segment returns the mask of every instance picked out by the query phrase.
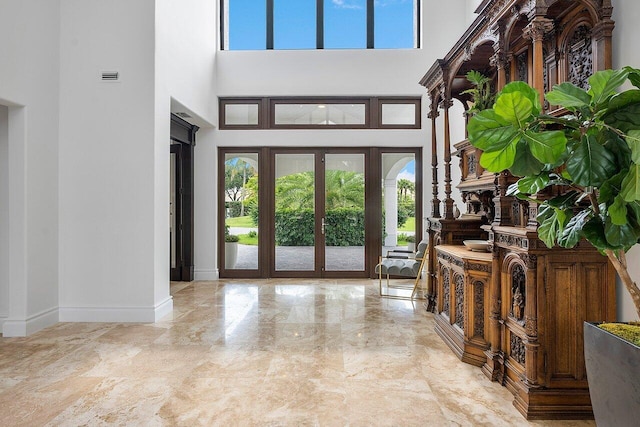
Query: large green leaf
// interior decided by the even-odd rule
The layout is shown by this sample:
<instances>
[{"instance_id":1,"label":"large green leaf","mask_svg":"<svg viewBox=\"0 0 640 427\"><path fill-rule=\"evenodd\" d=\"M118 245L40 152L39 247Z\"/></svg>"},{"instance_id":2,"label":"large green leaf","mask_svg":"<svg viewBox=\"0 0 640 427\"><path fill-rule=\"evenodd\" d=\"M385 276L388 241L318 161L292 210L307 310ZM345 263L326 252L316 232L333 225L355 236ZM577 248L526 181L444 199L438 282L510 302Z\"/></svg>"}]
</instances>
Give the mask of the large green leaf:
<instances>
[{"instance_id":1,"label":"large green leaf","mask_svg":"<svg viewBox=\"0 0 640 427\"><path fill-rule=\"evenodd\" d=\"M520 92L512 92L510 93L504 93L499 96L494 105L494 109L495 113L518 128L523 128L528 120L531 118L533 110L533 103Z\"/></svg>"},{"instance_id":2,"label":"large green leaf","mask_svg":"<svg viewBox=\"0 0 640 427\"><path fill-rule=\"evenodd\" d=\"M604 229L604 225L599 217L592 217L582 228L582 233L585 238L595 247L602 252L606 249L611 248L606 238Z\"/></svg>"},{"instance_id":3,"label":"large green leaf","mask_svg":"<svg viewBox=\"0 0 640 427\"><path fill-rule=\"evenodd\" d=\"M633 164L625 177L622 182L621 195L626 202L640 201L640 165Z\"/></svg>"},{"instance_id":4,"label":"large green leaf","mask_svg":"<svg viewBox=\"0 0 640 427\"><path fill-rule=\"evenodd\" d=\"M632 156L632 161L637 164L640 164L640 130L630 130L627 134L625 138L631 150Z\"/></svg>"},{"instance_id":5,"label":"large green leaf","mask_svg":"<svg viewBox=\"0 0 640 427\"><path fill-rule=\"evenodd\" d=\"M560 237L571 212L560 209L553 208L552 214L548 216L542 221L540 221L540 215L537 217L540 224L538 228L538 237L544 242L547 247L552 248L555 244L556 240Z\"/></svg>"},{"instance_id":6,"label":"large green leaf","mask_svg":"<svg viewBox=\"0 0 640 427\"><path fill-rule=\"evenodd\" d=\"M570 219L563 231L561 235L558 239L558 245L569 248L574 247L579 241L582 235L582 229L587 219L591 214L590 210L584 209L586 210L581 211Z\"/></svg>"},{"instance_id":7,"label":"large green leaf","mask_svg":"<svg viewBox=\"0 0 640 427\"><path fill-rule=\"evenodd\" d=\"M571 176L575 183L584 186L594 186L598 187L617 172L616 160L614 154L601 145L594 136L585 136L572 154L568 158L566 164L567 171Z\"/></svg>"},{"instance_id":8,"label":"large green leaf","mask_svg":"<svg viewBox=\"0 0 640 427\"><path fill-rule=\"evenodd\" d=\"M612 223L615 225L624 225L627 221L627 205L619 194L615 199L613 204L610 205L607 210Z\"/></svg>"},{"instance_id":9,"label":"large green leaf","mask_svg":"<svg viewBox=\"0 0 640 427\"><path fill-rule=\"evenodd\" d=\"M536 176L528 176L520 179L517 183L518 188L519 192L529 194L534 194L540 191L548 186L549 182L549 177L548 173L544 173Z\"/></svg>"},{"instance_id":10,"label":"large green leaf","mask_svg":"<svg viewBox=\"0 0 640 427\"><path fill-rule=\"evenodd\" d=\"M636 87L640 88L640 70L629 67L625 67L626 70L630 72L628 78L631 83Z\"/></svg>"},{"instance_id":11,"label":"large green leaf","mask_svg":"<svg viewBox=\"0 0 640 427\"><path fill-rule=\"evenodd\" d=\"M526 176L539 174L545 166L533 156L527 144L524 140L520 140L516 146L516 154L514 162L510 169L511 173L516 176Z\"/></svg>"},{"instance_id":12,"label":"large green leaf","mask_svg":"<svg viewBox=\"0 0 640 427\"><path fill-rule=\"evenodd\" d=\"M623 108L603 116L603 119L606 124L623 132L627 133L632 130L636 129L640 129L640 102L628 105Z\"/></svg>"},{"instance_id":13,"label":"large green leaf","mask_svg":"<svg viewBox=\"0 0 640 427\"><path fill-rule=\"evenodd\" d=\"M494 151L503 148L514 140L518 134L518 130L498 115L492 109L484 110L475 115L470 121L467 127L470 143L480 149L486 151Z\"/></svg>"},{"instance_id":14,"label":"large green leaf","mask_svg":"<svg viewBox=\"0 0 640 427\"><path fill-rule=\"evenodd\" d=\"M623 248L626 250L637 243L638 237L636 231L629 223L627 223L620 225L613 224L610 217L608 217L605 223L605 234L607 242L612 246L616 248Z\"/></svg>"},{"instance_id":15,"label":"large green leaf","mask_svg":"<svg viewBox=\"0 0 640 427\"><path fill-rule=\"evenodd\" d=\"M640 203L638 202L632 202L626 205L630 208L627 212L630 215L629 220L632 224L633 222L634 227L640 227Z\"/></svg>"},{"instance_id":16,"label":"large green leaf","mask_svg":"<svg viewBox=\"0 0 640 427\"><path fill-rule=\"evenodd\" d=\"M546 94L546 99L553 105L558 105L571 110L583 107L587 107L591 101L591 96L586 91L568 82L567 82L554 86L552 91Z\"/></svg>"},{"instance_id":17,"label":"large green leaf","mask_svg":"<svg viewBox=\"0 0 640 427\"><path fill-rule=\"evenodd\" d=\"M606 181L600 186L598 196L598 203L611 203L614 199L620 193L621 189L621 185L623 180L628 174L628 169L624 169L626 170L621 171Z\"/></svg>"},{"instance_id":18,"label":"large green leaf","mask_svg":"<svg viewBox=\"0 0 640 427\"><path fill-rule=\"evenodd\" d=\"M539 206L537 218L536 218L539 223L541 223L553 215L554 215L554 208L546 203L544 203Z\"/></svg>"},{"instance_id":19,"label":"large green leaf","mask_svg":"<svg viewBox=\"0 0 640 427\"><path fill-rule=\"evenodd\" d=\"M603 145L608 150L612 152L616 157L617 164L626 167L631 161L631 149L629 144L626 140L622 138L616 133L609 129L603 128L594 128L593 131L599 143Z\"/></svg>"},{"instance_id":20,"label":"large green leaf","mask_svg":"<svg viewBox=\"0 0 640 427\"><path fill-rule=\"evenodd\" d=\"M508 84L501 90L500 95L505 94L517 92L524 96L532 102L533 109L532 114L537 116L541 113L542 109L540 101L540 97L538 92L526 83L521 81L515 81Z\"/></svg>"},{"instance_id":21,"label":"large green leaf","mask_svg":"<svg viewBox=\"0 0 640 427\"><path fill-rule=\"evenodd\" d=\"M565 209L570 208L575 204L579 197L582 194L574 190L570 190L558 196L552 198L546 201L546 204L553 208Z\"/></svg>"},{"instance_id":22,"label":"large green leaf","mask_svg":"<svg viewBox=\"0 0 640 427\"><path fill-rule=\"evenodd\" d=\"M567 140L563 131L553 131L535 132L530 130L524 131L524 139L528 144L532 154L538 160L543 163L555 163L562 155L566 148Z\"/></svg>"},{"instance_id":23,"label":"large green leaf","mask_svg":"<svg viewBox=\"0 0 640 427\"><path fill-rule=\"evenodd\" d=\"M596 106L610 96L616 93L616 89L624 83L629 73L630 72L622 68L621 70L604 70L596 72L588 79L590 87L589 94L593 97L593 102Z\"/></svg>"},{"instance_id":24,"label":"large green leaf","mask_svg":"<svg viewBox=\"0 0 640 427\"><path fill-rule=\"evenodd\" d=\"M480 158L480 165L487 170L491 172L500 172L510 168L514 163L516 151L516 144L512 143L507 145L501 149L496 151L484 151Z\"/></svg>"},{"instance_id":25,"label":"large green leaf","mask_svg":"<svg viewBox=\"0 0 640 427\"><path fill-rule=\"evenodd\" d=\"M613 96L611 98L606 106L606 110L601 113L605 116L610 115L620 110L624 110L628 108L633 105L640 103L640 90L633 89L635 90L629 90L619 93L617 93Z\"/></svg>"}]
</instances>

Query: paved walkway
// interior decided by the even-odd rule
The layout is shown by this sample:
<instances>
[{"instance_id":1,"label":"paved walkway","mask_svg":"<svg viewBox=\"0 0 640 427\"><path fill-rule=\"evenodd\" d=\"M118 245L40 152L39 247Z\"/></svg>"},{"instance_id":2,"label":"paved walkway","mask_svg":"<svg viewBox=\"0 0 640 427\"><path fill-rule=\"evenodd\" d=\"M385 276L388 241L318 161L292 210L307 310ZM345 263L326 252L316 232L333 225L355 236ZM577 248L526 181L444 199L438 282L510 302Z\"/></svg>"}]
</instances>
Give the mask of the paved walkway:
<instances>
[{"instance_id":1,"label":"paved walkway","mask_svg":"<svg viewBox=\"0 0 640 427\"><path fill-rule=\"evenodd\" d=\"M293 271L306 271L314 269L314 247L308 246L280 246L276 248L276 270ZM364 270L364 247L358 246L350 246L346 247L326 247L326 269L329 271L360 271ZM258 269L258 246L238 245L238 256L235 269ZM382 253L386 253L389 248L384 248Z\"/></svg>"}]
</instances>

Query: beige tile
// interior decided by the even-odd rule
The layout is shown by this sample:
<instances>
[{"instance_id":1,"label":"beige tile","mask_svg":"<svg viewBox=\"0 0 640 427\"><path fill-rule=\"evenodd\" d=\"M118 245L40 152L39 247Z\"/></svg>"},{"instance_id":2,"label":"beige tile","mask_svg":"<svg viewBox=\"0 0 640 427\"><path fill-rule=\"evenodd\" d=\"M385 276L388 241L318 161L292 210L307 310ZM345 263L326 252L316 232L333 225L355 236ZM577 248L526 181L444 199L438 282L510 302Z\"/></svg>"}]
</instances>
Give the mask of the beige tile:
<instances>
[{"instance_id":1,"label":"beige tile","mask_svg":"<svg viewBox=\"0 0 640 427\"><path fill-rule=\"evenodd\" d=\"M171 284L175 312L155 324L61 323L27 338L0 338L0 425L38 426L113 425L176 426L504 426L595 426L592 421L525 421L512 405L513 397L507 389L486 379L478 368L460 362L433 330L433 316L425 311L421 301L404 301L378 297L376 280L335 280L270 279L266 280L229 280Z\"/></svg>"}]
</instances>

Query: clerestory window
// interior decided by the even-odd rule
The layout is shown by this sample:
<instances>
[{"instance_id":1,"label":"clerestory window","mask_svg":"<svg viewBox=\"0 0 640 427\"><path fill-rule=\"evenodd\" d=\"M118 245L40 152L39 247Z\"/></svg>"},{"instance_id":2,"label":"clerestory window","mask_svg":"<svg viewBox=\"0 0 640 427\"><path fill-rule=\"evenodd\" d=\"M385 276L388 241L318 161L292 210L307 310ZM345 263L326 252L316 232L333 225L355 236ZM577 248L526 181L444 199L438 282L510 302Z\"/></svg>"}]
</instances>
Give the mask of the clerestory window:
<instances>
[{"instance_id":1,"label":"clerestory window","mask_svg":"<svg viewBox=\"0 0 640 427\"><path fill-rule=\"evenodd\" d=\"M261 98L219 98L220 129L385 129L421 129L421 97L333 97L323 98L307 97Z\"/></svg>"},{"instance_id":2,"label":"clerestory window","mask_svg":"<svg viewBox=\"0 0 640 427\"><path fill-rule=\"evenodd\" d=\"M303 49L368 49L376 48L397 49L419 47L418 23L420 0L221 0L221 49L228 50Z\"/></svg>"}]
</instances>

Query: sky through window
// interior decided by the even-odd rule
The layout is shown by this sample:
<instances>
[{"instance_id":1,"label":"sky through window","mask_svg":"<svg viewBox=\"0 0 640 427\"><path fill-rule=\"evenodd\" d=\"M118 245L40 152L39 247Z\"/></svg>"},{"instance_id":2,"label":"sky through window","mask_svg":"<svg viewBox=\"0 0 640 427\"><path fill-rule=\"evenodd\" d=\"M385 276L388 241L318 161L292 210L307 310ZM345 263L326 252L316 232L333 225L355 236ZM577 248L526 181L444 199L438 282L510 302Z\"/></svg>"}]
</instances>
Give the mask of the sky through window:
<instances>
[{"instance_id":1,"label":"sky through window","mask_svg":"<svg viewBox=\"0 0 640 427\"><path fill-rule=\"evenodd\" d=\"M323 2L324 24L322 28L324 49L363 49L367 47L367 0L273 0L273 48L278 49L315 49L317 45L317 1ZM234 50L263 50L267 48L267 27L268 17L266 0L222 0L227 9L224 30L225 49ZM375 48L416 48L416 0L374 0L374 25L373 36Z\"/></svg>"}]
</instances>

